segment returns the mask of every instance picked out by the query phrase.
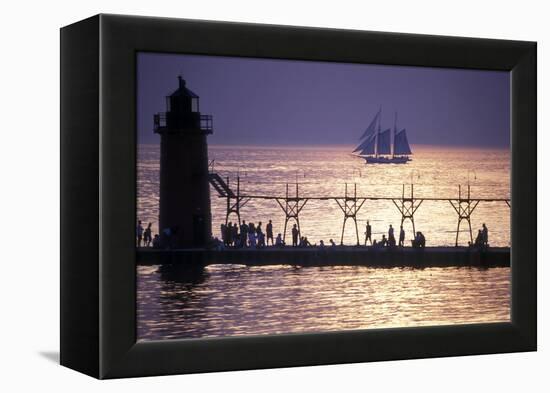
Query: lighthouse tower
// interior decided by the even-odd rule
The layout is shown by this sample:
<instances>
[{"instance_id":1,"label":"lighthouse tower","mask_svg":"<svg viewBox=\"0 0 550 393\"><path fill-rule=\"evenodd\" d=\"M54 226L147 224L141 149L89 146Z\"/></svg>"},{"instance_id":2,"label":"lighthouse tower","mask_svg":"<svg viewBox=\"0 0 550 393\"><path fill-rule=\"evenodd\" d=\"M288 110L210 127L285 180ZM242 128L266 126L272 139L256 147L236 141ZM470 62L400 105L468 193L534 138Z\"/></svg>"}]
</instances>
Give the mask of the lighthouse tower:
<instances>
[{"instance_id":1,"label":"lighthouse tower","mask_svg":"<svg viewBox=\"0 0 550 393\"><path fill-rule=\"evenodd\" d=\"M159 228L160 232L170 229L170 242L172 247L179 248L204 247L211 237L211 219L208 164L207 135L212 134L212 115L200 115L199 104L199 97L186 87L186 81L178 76L179 86L170 96L166 97L166 112L154 114L154 132L161 135L160 179L160 207Z\"/></svg>"}]
</instances>

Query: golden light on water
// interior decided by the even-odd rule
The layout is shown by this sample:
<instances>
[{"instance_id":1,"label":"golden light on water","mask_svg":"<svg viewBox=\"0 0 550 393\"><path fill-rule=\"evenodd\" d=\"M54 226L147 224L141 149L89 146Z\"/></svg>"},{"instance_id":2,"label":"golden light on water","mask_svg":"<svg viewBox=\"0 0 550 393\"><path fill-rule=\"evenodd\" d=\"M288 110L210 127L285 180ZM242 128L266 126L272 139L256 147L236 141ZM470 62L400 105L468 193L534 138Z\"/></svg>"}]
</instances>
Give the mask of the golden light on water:
<instances>
[{"instance_id":1,"label":"golden light on water","mask_svg":"<svg viewBox=\"0 0 550 393\"><path fill-rule=\"evenodd\" d=\"M510 316L509 293L509 268L477 269L473 268L383 269L355 267L296 268L291 266L249 267L234 265L212 265L196 276L182 281L165 267L156 269L138 267L138 331L140 339L156 339L290 333L328 331L509 321Z\"/></svg>"},{"instance_id":2,"label":"golden light on water","mask_svg":"<svg viewBox=\"0 0 550 393\"><path fill-rule=\"evenodd\" d=\"M468 181L471 185L472 198L510 198L510 150L485 150L415 146L413 160L406 164L366 165L362 159L351 156L349 147L286 148L274 147L234 147L214 146L209 148L209 158L215 160L214 170L224 177L229 176L231 186L235 189L237 173L241 178L241 193L252 195L285 196L286 183L290 183L291 194L296 189L292 183L298 181L300 196L343 196L346 182L351 189L357 183L357 195L393 197L401 197L403 184L414 183L414 197L457 198L459 183L465 192ZM445 201L425 201L415 214L416 228L425 234L428 246L455 245L457 216L449 202ZM344 215L334 200L309 200L300 214L301 232L314 243L332 238L339 243ZM152 222L156 232L158 219L158 147L154 145L141 145L138 172L138 217L145 222ZM510 209L504 202L485 202L479 204L472 217L473 234L485 222L489 229L491 246L510 246ZM368 200L358 213L359 233L363 242L365 224L369 219L376 239L387 233L390 223L398 229L401 219L400 213L390 200ZM273 220L275 234L283 231L284 214L274 200L251 200L242 210L241 219L265 224L269 219ZM225 221L226 201L211 190L213 235L220 237L219 225ZM356 244L355 230L350 220L345 228L344 244ZM458 242L466 246L470 236L463 224ZM413 228L407 221L404 226L408 243Z\"/></svg>"}]
</instances>

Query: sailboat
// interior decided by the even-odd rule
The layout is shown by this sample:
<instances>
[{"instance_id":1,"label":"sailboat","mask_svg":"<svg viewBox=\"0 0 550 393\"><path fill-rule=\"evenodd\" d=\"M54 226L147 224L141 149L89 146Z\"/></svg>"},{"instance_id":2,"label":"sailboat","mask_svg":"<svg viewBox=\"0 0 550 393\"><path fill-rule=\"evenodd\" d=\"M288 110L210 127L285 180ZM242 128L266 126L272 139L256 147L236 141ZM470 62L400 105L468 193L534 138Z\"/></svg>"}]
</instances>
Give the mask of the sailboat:
<instances>
[{"instance_id":1,"label":"sailboat","mask_svg":"<svg viewBox=\"0 0 550 393\"><path fill-rule=\"evenodd\" d=\"M395 116L395 121L393 129L393 146L391 142L392 130L389 128L382 131L381 124L381 108L375 116L365 131L360 138L361 142L353 151L359 157L365 159L366 163L388 163L401 164L406 163L411 160L410 156L412 153L407 136L406 129L397 130L397 112Z\"/></svg>"}]
</instances>

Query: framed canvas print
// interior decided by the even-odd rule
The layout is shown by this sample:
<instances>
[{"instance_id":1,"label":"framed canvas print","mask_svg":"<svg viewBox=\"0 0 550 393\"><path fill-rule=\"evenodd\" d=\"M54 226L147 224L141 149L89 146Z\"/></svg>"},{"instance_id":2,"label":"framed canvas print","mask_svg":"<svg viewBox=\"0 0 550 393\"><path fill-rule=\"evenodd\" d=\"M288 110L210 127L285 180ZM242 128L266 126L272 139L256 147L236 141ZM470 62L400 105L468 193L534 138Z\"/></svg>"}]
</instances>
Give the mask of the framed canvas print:
<instances>
[{"instance_id":1,"label":"framed canvas print","mask_svg":"<svg viewBox=\"0 0 550 393\"><path fill-rule=\"evenodd\" d=\"M536 178L536 43L526 42L106 15L99 15L61 29L61 364L95 377L105 378L511 352L536 350Z\"/></svg>"}]
</instances>

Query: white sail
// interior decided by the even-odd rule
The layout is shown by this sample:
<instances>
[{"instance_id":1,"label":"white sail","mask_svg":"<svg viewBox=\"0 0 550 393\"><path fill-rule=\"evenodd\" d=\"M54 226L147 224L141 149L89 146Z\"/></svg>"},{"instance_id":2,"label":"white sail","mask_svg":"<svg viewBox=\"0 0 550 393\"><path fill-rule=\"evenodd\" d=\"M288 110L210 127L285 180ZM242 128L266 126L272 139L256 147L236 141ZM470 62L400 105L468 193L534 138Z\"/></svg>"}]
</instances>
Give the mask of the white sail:
<instances>
[{"instance_id":1,"label":"white sail","mask_svg":"<svg viewBox=\"0 0 550 393\"><path fill-rule=\"evenodd\" d=\"M359 139L361 140L366 137L369 136L375 132L375 128L381 113L381 108L377 113L373 119L370 124L362 135Z\"/></svg>"},{"instance_id":2,"label":"white sail","mask_svg":"<svg viewBox=\"0 0 550 393\"><path fill-rule=\"evenodd\" d=\"M375 144L376 136L375 134L371 134L364 142L360 145L361 149L359 154L362 155L371 155L375 154Z\"/></svg>"},{"instance_id":3,"label":"white sail","mask_svg":"<svg viewBox=\"0 0 550 393\"><path fill-rule=\"evenodd\" d=\"M391 143L390 139L391 137L390 133L390 129L387 129L379 133L378 137L377 148L377 154L391 154Z\"/></svg>"},{"instance_id":4,"label":"white sail","mask_svg":"<svg viewBox=\"0 0 550 393\"><path fill-rule=\"evenodd\" d=\"M406 133L406 129L401 130L395 134L394 141L394 154L397 155L408 155L412 154L412 152L409 145Z\"/></svg>"}]
</instances>

